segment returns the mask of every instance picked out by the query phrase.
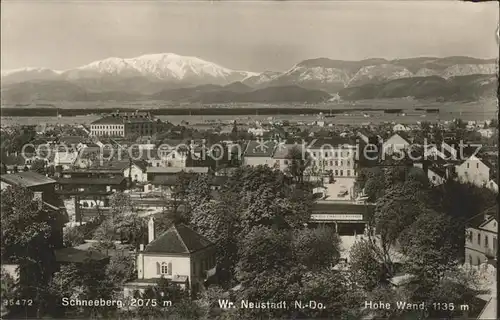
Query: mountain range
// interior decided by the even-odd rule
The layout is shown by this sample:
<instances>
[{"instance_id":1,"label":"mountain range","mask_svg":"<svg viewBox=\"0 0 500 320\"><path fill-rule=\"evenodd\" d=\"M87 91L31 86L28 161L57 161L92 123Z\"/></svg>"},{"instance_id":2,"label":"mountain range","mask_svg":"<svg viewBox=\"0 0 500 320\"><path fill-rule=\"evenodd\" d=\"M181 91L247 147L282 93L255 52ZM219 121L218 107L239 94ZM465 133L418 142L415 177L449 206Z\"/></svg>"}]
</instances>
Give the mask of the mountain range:
<instances>
[{"instance_id":1,"label":"mountain range","mask_svg":"<svg viewBox=\"0 0 500 320\"><path fill-rule=\"evenodd\" d=\"M54 101L114 101L160 100L211 103L250 102L306 102L315 103L329 100L334 96L345 100L368 99L386 97L442 98L446 100L477 99L494 91L498 72L497 61L464 57L431 58L425 57L393 60L379 59L370 59L358 61L346 61L323 58L304 60L284 72L274 71L256 72L233 70L199 58L167 53L143 55L133 58L109 58L68 70L60 71L43 68L27 68L2 72L2 103L27 103L39 100Z\"/></svg>"}]
</instances>

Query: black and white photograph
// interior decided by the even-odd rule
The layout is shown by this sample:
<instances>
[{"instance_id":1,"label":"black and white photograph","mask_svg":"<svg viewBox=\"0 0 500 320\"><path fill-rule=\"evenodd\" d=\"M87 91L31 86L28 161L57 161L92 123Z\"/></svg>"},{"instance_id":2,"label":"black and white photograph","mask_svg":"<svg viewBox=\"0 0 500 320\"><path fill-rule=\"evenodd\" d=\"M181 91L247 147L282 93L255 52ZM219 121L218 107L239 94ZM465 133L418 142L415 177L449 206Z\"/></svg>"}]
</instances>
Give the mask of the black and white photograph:
<instances>
[{"instance_id":1,"label":"black and white photograph","mask_svg":"<svg viewBox=\"0 0 500 320\"><path fill-rule=\"evenodd\" d=\"M215 1L7 0L1 2L1 105L0 156L1 208L1 319L159 319L178 320L337 319L341 320L498 319L497 283L498 211L499 6L497 2L383 0L341 1Z\"/></svg>"}]
</instances>

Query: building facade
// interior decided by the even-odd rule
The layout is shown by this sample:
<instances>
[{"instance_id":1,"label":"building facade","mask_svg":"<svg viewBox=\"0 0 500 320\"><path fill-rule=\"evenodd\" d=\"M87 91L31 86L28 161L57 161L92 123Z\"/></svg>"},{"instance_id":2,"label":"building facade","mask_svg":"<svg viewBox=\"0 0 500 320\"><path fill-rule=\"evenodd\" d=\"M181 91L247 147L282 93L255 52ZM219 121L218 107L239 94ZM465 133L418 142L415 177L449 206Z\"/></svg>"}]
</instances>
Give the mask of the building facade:
<instances>
[{"instance_id":1,"label":"building facade","mask_svg":"<svg viewBox=\"0 0 500 320\"><path fill-rule=\"evenodd\" d=\"M481 213L469 220L466 230L465 257L465 262L474 265L479 265L483 263L495 261L496 266L497 252L498 222L498 217L497 206L495 206Z\"/></svg>"},{"instance_id":2,"label":"building facade","mask_svg":"<svg viewBox=\"0 0 500 320\"><path fill-rule=\"evenodd\" d=\"M109 116L106 116L93 122L90 127L91 135L95 136L124 137L135 135L142 136L150 136L156 133L161 125L161 121L153 119L149 113L140 112L136 112L130 113L122 113L118 112L114 113Z\"/></svg>"}]
</instances>

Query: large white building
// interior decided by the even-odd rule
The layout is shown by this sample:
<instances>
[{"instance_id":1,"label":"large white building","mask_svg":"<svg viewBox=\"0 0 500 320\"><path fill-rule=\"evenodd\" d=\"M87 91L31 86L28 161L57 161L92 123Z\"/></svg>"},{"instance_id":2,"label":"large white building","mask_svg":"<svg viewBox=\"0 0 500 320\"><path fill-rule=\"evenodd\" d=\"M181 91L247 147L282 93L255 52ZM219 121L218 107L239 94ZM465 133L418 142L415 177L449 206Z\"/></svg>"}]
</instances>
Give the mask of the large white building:
<instances>
[{"instance_id":1,"label":"large white building","mask_svg":"<svg viewBox=\"0 0 500 320\"><path fill-rule=\"evenodd\" d=\"M356 170L355 166L358 153L356 145L348 139L340 138L330 138L332 139L316 140L311 144L307 146L307 151L311 158L311 164L309 168L319 174L327 173L331 173L333 177L356 177Z\"/></svg>"}]
</instances>

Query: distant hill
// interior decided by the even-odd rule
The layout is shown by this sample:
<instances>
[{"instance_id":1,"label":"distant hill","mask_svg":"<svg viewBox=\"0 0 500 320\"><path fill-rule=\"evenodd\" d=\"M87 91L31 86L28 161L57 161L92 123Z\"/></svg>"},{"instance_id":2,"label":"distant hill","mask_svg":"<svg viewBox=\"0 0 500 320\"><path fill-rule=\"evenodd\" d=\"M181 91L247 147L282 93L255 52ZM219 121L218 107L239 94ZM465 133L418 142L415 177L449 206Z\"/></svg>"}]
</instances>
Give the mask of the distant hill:
<instances>
[{"instance_id":1,"label":"distant hill","mask_svg":"<svg viewBox=\"0 0 500 320\"><path fill-rule=\"evenodd\" d=\"M471 100L475 100L496 94L496 89L498 86L497 78L493 75L469 75L465 76L459 76L446 79L436 76L407 78L388 81L383 83L369 84L344 89L339 92L341 99L346 100L357 100L383 98L394 98L413 97L417 99L438 98L448 101Z\"/></svg>"},{"instance_id":2,"label":"distant hill","mask_svg":"<svg viewBox=\"0 0 500 320\"><path fill-rule=\"evenodd\" d=\"M302 102L313 103L317 103L324 102L331 98L331 95L323 91L306 89L298 86L284 86L282 87L271 87L248 92L240 92L220 91L206 92L199 96L199 101L206 104L213 103L245 102L266 103Z\"/></svg>"}]
</instances>

